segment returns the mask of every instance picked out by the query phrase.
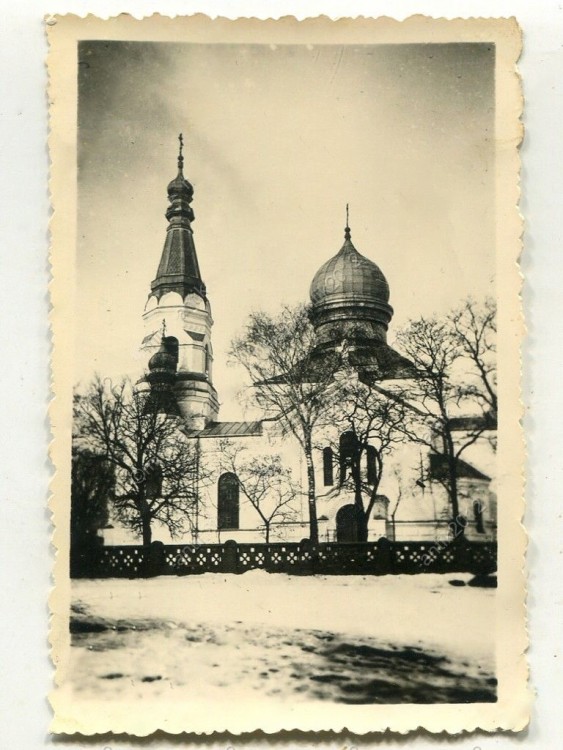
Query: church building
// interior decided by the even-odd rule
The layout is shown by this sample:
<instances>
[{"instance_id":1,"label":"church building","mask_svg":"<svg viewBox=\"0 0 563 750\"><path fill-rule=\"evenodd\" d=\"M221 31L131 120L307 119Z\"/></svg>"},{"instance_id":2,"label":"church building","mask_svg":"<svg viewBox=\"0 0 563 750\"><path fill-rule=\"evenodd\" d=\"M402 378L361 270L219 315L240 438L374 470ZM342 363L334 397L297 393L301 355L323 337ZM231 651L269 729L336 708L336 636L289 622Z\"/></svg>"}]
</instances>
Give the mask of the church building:
<instances>
[{"instance_id":1,"label":"church building","mask_svg":"<svg viewBox=\"0 0 563 750\"><path fill-rule=\"evenodd\" d=\"M199 489L198 505L185 543L258 542L300 541L309 535L305 466L301 449L293 438L282 436L275 420L220 422L219 401L213 377L212 307L200 269L194 238L193 187L185 177L181 138L177 175L168 185L167 227L163 250L143 314L144 334L141 345L147 371L136 387L151 407L180 417L181 430L196 443L206 476ZM310 285L311 318L320 355L337 347L344 331L349 368L367 382L387 383L413 376L411 362L387 344L387 332L393 316L388 283L380 267L356 250L347 224L341 249L318 269ZM421 481L432 459L417 444L400 445L389 461L369 523L369 541L385 536L395 539L447 539L448 498L438 482ZM338 512L353 502L353 492L346 481L346 436L327 435L326 444L315 449L319 541L344 540ZM293 491L291 499L281 504L268 525L242 492L233 457L255 458L274 455ZM494 539L496 510L491 477L468 463L460 462L460 509L469 520L468 538ZM105 544L136 543L129 532L115 527L105 532ZM171 541L165 529L154 527L153 538L165 542ZM370 484L370 450L364 467L366 482ZM329 446L340 440L340 454L337 460ZM433 456L435 476L441 470ZM278 501L283 489L277 485Z\"/></svg>"}]
</instances>

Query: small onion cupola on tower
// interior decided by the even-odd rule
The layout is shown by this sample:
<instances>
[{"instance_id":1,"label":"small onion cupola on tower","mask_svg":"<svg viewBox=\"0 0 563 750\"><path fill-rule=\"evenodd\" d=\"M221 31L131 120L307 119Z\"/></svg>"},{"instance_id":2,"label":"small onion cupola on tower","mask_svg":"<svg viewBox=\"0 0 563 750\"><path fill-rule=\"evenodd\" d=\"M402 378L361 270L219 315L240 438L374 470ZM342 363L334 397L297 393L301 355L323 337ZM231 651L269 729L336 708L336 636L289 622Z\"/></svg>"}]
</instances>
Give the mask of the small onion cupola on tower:
<instances>
[{"instance_id":1,"label":"small onion cupola on tower","mask_svg":"<svg viewBox=\"0 0 563 750\"><path fill-rule=\"evenodd\" d=\"M212 383L212 359L211 331L213 323L206 287L202 278L195 246L192 225L195 218L191 204L195 190L184 174L183 137L179 135L178 173L167 187L169 205L165 214L168 224L164 245L156 275L151 284L151 289L143 316L145 334L141 348L149 357L157 352L161 344L163 322L169 338L175 338L177 342L177 364L174 387L175 399L182 416L190 427L201 428L217 418L219 405L216 391Z\"/></svg>"},{"instance_id":2,"label":"small onion cupola on tower","mask_svg":"<svg viewBox=\"0 0 563 750\"><path fill-rule=\"evenodd\" d=\"M164 320L160 347L150 358L148 364L148 372L145 377L145 382L149 384L147 397L144 408L145 412L155 412L164 413L170 416L181 416L176 399L174 389L176 381L176 375L178 360L178 340L174 337L166 335L166 330Z\"/></svg>"},{"instance_id":3,"label":"small onion cupola on tower","mask_svg":"<svg viewBox=\"0 0 563 750\"><path fill-rule=\"evenodd\" d=\"M343 245L337 254L324 263L316 273L310 286L311 318L318 340L318 353L336 348L345 342L350 362L375 377L403 377L412 374L412 364L387 345L387 332L394 311L389 303L390 293L388 281L379 266L359 252L352 243L347 204Z\"/></svg>"}]
</instances>

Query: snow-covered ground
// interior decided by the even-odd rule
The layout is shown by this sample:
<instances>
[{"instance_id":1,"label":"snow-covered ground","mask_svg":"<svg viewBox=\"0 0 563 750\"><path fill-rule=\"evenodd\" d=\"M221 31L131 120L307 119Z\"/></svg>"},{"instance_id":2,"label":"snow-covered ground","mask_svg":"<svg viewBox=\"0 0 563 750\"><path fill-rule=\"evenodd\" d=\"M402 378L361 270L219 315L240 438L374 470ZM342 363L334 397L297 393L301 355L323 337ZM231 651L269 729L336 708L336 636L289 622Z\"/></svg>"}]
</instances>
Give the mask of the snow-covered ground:
<instances>
[{"instance_id":1,"label":"snow-covered ground","mask_svg":"<svg viewBox=\"0 0 563 750\"><path fill-rule=\"evenodd\" d=\"M133 580L114 579L73 581L73 618L72 681L76 699L157 698L167 694L180 701L202 698L255 695L276 700L327 700L350 703L447 702L494 700L494 670L495 590L449 585L453 578L467 582L469 575L334 576L300 577L252 571L239 576L213 574Z\"/></svg>"}]
</instances>

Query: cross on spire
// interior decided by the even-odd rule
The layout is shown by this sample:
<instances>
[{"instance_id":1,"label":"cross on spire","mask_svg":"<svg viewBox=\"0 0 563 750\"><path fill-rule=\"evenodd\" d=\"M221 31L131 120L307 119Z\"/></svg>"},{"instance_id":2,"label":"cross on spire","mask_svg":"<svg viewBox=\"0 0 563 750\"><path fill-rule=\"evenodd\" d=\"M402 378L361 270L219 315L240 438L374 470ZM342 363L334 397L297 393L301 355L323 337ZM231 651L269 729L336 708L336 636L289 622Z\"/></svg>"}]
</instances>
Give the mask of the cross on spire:
<instances>
[{"instance_id":1,"label":"cross on spire","mask_svg":"<svg viewBox=\"0 0 563 750\"><path fill-rule=\"evenodd\" d=\"M347 202L346 207L346 218L345 235L345 239L350 241L351 237L351 233L349 225L349 205Z\"/></svg>"},{"instance_id":2,"label":"cross on spire","mask_svg":"<svg viewBox=\"0 0 563 750\"><path fill-rule=\"evenodd\" d=\"M183 135L181 132L178 137L179 143L178 166L179 170L182 170L184 161L183 154L183 145L184 147Z\"/></svg>"}]
</instances>

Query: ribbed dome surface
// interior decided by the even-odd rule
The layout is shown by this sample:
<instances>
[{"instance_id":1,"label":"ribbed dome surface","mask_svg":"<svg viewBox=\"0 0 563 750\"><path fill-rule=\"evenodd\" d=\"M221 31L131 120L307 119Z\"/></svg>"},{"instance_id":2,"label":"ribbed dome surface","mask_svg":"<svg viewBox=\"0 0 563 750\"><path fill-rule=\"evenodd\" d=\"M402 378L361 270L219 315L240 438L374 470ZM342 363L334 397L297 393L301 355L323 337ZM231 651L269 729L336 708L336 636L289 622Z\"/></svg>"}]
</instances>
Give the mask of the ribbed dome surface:
<instances>
[{"instance_id":1,"label":"ribbed dome surface","mask_svg":"<svg viewBox=\"0 0 563 750\"><path fill-rule=\"evenodd\" d=\"M330 302L337 299L342 302L344 298L350 298L350 302L382 302L387 303L389 299L389 288L386 278L378 266L358 252L349 238L346 238L341 250L332 258L322 265L315 275L310 288L310 297L314 306Z\"/></svg>"}]
</instances>

